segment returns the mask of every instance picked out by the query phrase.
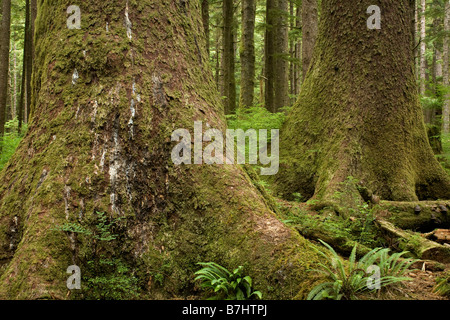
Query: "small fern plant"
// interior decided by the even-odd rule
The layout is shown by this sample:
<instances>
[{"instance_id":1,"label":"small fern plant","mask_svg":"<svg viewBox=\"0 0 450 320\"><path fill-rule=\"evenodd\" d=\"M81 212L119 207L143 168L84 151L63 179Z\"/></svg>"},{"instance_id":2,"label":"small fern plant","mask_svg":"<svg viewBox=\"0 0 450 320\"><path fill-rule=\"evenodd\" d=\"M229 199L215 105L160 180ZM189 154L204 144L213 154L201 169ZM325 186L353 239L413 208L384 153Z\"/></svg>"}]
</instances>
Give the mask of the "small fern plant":
<instances>
[{"instance_id":1,"label":"small fern plant","mask_svg":"<svg viewBox=\"0 0 450 320\"><path fill-rule=\"evenodd\" d=\"M313 247L316 251L326 259L328 263L326 264L319 263L319 269L310 270L325 275L326 281L318 285L311 290L307 298L309 300L320 300L324 299L341 300L350 300L357 299L357 294L366 291L372 291L411 279L404 276L407 270L416 260L412 259L408 260L401 257L408 252L395 253L389 256L390 249L376 248L365 255L358 261L356 261L356 251L357 245L355 245L347 263L340 257L330 245L321 240L319 241L328 249L326 253ZM367 284L374 282L373 272L369 272L373 266L377 266L379 271L377 278L377 289Z\"/></svg>"},{"instance_id":2,"label":"small fern plant","mask_svg":"<svg viewBox=\"0 0 450 320\"><path fill-rule=\"evenodd\" d=\"M212 262L205 263L200 261L199 265L204 267L195 273L196 277L195 280L201 280L201 288L214 292L214 295L207 300L247 300L256 297L261 299L263 294L259 291L253 291L252 286L252 277L243 275L243 266L240 266L231 272L224 267Z\"/></svg>"}]
</instances>

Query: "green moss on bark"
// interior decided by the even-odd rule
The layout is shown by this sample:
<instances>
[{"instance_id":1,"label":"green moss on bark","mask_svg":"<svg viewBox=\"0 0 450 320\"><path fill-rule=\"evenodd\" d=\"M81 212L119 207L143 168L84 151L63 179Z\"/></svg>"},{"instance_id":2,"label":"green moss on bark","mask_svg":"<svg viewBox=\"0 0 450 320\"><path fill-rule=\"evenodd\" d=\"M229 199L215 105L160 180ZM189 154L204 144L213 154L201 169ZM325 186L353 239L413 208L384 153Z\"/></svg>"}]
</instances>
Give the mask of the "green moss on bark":
<instances>
[{"instance_id":1,"label":"green moss on bark","mask_svg":"<svg viewBox=\"0 0 450 320\"><path fill-rule=\"evenodd\" d=\"M411 45L409 15L411 11L409 1L382 0L378 5L383 9L381 30L369 30L366 25L368 17L366 10L372 4L369 0L352 1L330 0L324 1L320 29L311 69L307 75L298 100L281 132L280 154L281 158L280 172L275 178L277 193L288 198L292 193L299 192L305 197L331 202L336 191L341 192L341 183L350 176L355 177L363 186L382 199L401 201L450 199L450 178L435 159L428 141L415 83Z\"/></svg>"}]
</instances>

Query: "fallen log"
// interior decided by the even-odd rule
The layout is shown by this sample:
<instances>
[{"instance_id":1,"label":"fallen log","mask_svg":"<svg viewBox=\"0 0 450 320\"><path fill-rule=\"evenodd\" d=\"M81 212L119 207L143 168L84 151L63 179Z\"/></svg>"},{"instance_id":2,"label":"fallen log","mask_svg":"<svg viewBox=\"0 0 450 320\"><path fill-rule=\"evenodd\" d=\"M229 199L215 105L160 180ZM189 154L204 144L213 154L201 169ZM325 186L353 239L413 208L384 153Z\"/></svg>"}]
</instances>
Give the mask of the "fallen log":
<instances>
[{"instance_id":1,"label":"fallen log","mask_svg":"<svg viewBox=\"0 0 450 320\"><path fill-rule=\"evenodd\" d=\"M343 236L338 236L335 234L318 226L308 226L296 225L295 228L301 235L307 239L315 241L321 240L327 243L335 249L335 251L344 256L350 256L351 253L354 246L357 244L356 255L359 258L363 256L373 249L362 244L358 243Z\"/></svg>"},{"instance_id":2,"label":"fallen log","mask_svg":"<svg viewBox=\"0 0 450 320\"><path fill-rule=\"evenodd\" d=\"M425 201L407 202L381 201L372 209L375 216L390 222L400 229L405 229L424 232L428 232L438 228L450 229L450 201Z\"/></svg>"},{"instance_id":3,"label":"fallen log","mask_svg":"<svg viewBox=\"0 0 450 320\"><path fill-rule=\"evenodd\" d=\"M436 229L431 232L422 235L426 238L433 241L440 243L450 243L450 229Z\"/></svg>"},{"instance_id":4,"label":"fallen log","mask_svg":"<svg viewBox=\"0 0 450 320\"><path fill-rule=\"evenodd\" d=\"M411 252L413 254L420 259L437 261L443 263L450 263L450 246L440 244L434 241L428 239L415 232L400 229L390 222L379 218L376 218L375 223L380 229L388 241L393 242L393 240L397 241L399 249Z\"/></svg>"}]
</instances>

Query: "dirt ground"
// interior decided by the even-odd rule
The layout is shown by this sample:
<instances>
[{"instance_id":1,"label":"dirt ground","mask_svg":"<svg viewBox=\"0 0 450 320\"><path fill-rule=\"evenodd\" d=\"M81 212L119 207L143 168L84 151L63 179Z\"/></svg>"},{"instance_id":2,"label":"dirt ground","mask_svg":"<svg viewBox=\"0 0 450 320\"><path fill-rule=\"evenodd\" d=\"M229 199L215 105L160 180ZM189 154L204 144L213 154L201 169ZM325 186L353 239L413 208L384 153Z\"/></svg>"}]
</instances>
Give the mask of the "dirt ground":
<instances>
[{"instance_id":1,"label":"dirt ground","mask_svg":"<svg viewBox=\"0 0 450 320\"><path fill-rule=\"evenodd\" d=\"M405 283L405 287L401 289L401 293L404 293L405 299L422 300L450 300L450 298L439 295L433 292L433 289L436 285L436 278L445 272L445 271L435 271L427 270L427 266L425 264L425 270L421 269L412 271L406 275L414 280ZM450 264L447 264L445 268L446 271L450 271Z\"/></svg>"}]
</instances>

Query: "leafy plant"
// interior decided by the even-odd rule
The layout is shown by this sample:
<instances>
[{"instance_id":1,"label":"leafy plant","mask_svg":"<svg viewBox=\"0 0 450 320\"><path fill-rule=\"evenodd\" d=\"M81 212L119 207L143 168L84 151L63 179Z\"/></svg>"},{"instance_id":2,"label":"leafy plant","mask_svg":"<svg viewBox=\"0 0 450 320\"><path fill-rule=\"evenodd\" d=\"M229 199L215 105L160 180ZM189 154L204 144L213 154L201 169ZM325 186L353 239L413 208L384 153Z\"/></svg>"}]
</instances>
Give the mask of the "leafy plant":
<instances>
[{"instance_id":1,"label":"leafy plant","mask_svg":"<svg viewBox=\"0 0 450 320\"><path fill-rule=\"evenodd\" d=\"M211 291L216 295L210 298L212 300L246 300L255 296L261 299L263 294L259 291L252 291L252 277L243 275L243 266L240 266L231 272L225 268L213 262L204 263L200 261L199 265L203 266L203 268L195 273L196 277L195 280L201 280L201 288L203 288Z\"/></svg>"},{"instance_id":2,"label":"leafy plant","mask_svg":"<svg viewBox=\"0 0 450 320\"><path fill-rule=\"evenodd\" d=\"M439 295L446 296L450 297L450 272L447 272L445 273L439 277L436 278L436 285L433 289L433 291L439 294Z\"/></svg>"},{"instance_id":3,"label":"leafy plant","mask_svg":"<svg viewBox=\"0 0 450 320\"><path fill-rule=\"evenodd\" d=\"M292 196L294 197L294 201L297 202L304 202L304 197L300 194L302 193L295 192L297 193L293 193Z\"/></svg>"},{"instance_id":4,"label":"leafy plant","mask_svg":"<svg viewBox=\"0 0 450 320\"><path fill-rule=\"evenodd\" d=\"M313 247L321 255L327 260L328 264L319 263L320 269L310 270L323 274L327 280L312 289L307 298L311 300L331 299L336 300L344 299L349 300L356 299L358 294L364 291L375 291L376 289L369 288L368 283L373 280L372 274L367 271L370 267L375 265L379 267L380 272L378 282L380 288L385 287L411 279L404 276L405 272L416 260L404 260L400 258L407 252L398 253L388 256L389 249L376 248L365 255L358 261L356 261L356 244L354 247L349 258L348 264L340 257L330 245L321 240L319 241L328 249L326 253Z\"/></svg>"}]
</instances>

